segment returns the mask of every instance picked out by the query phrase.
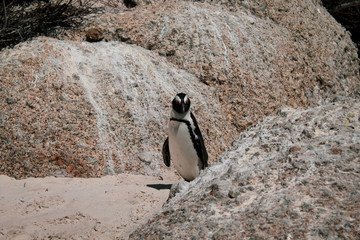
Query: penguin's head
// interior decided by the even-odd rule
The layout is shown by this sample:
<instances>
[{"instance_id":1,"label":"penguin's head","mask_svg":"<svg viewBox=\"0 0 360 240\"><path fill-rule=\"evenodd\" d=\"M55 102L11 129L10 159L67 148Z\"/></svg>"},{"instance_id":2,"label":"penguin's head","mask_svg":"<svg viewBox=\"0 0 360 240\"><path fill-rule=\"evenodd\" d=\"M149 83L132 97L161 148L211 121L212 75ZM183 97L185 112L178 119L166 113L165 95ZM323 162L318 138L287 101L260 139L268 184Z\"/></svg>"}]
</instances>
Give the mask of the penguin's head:
<instances>
[{"instance_id":1,"label":"penguin's head","mask_svg":"<svg viewBox=\"0 0 360 240\"><path fill-rule=\"evenodd\" d=\"M191 103L189 98L188 97L185 93L178 93L173 100L172 103L173 110L179 113L183 113L187 112L190 108L190 103Z\"/></svg>"}]
</instances>

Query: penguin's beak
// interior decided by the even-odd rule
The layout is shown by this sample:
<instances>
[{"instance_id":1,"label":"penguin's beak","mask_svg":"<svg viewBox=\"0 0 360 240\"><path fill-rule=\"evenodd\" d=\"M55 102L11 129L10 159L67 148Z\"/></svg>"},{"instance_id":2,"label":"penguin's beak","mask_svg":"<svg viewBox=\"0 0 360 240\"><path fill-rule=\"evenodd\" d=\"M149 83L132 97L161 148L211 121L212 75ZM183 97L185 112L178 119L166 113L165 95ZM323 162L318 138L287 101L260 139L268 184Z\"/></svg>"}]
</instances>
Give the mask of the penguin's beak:
<instances>
[{"instance_id":1,"label":"penguin's beak","mask_svg":"<svg viewBox=\"0 0 360 240\"><path fill-rule=\"evenodd\" d=\"M181 105L181 111L183 114L186 110L186 106L184 102L182 102Z\"/></svg>"}]
</instances>

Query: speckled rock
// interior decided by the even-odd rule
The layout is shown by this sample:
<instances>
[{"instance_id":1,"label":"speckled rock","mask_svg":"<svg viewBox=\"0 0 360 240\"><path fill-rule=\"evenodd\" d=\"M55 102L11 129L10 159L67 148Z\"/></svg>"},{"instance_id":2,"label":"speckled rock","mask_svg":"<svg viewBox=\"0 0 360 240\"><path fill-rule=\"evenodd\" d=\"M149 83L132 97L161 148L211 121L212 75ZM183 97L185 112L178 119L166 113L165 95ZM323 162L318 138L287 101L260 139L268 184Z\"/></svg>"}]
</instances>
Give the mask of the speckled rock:
<instances>
[{"instance_id":1,"label":"speckled rock","mask_svg":"<svg viewBox=\"0 0 360 240\"><path fill-rule=\"evenodd\" d=\"M160 151L166 132L170 100L176 92L183 91L188 93L193 100L195 114L199 120L210 155L210 164L225 150L240 132L266 116L275 113L284 106L303 108L332 101L340 96L359 96L359 61L349 35L327 12L317 1L298 0L294 1L231 1L215 0L191 1L179 0L155 1L151 0L123 1L102 1L94 1L94 6L103 9L86 17L80 29L58 29L54 33L57 39L39 38L0 52L1 106L0 127L0 173L18 177L55 175L59 176L95 176L127 171L135 173L159 175L163 167ZM102 28L105 41L92 43L84 42L89 28Z\"/></svg>"},{"instance_id":2,"label":"speckled rock","mask_svg":"<svg viewBox=\"0 0 360 240\"><path fill-rule=\"evenodd\" d=\"M13 49L2 50L0 59L1 97L0 134L1 138L0 153L0 173L20 178L32 176L71 176L92 177L101 175L128 172L152 175L160 175L163 167L161 148L166 136L172 98L179 92L187 92L191 98L193 103L192 109L195 115L200 116L199 120L212 161L228 146L235 133L234 128L226 118L217 99L213 96L212 88L199 82L194 75L177 69L164 58L143 48L118 42L100 42L94 43L59 40L48 38L40 38L21 44Z\"/></svg>"},{"instance_id":3,"label":"speckled rock","mask_svg":"<svg viewBox=\"0 0 360 240\"><path fill-rule=\"evenodd\" d=\"M282 109L277 115L268 117L239 135L231 149L220 156L217 163L204 171L198 179L188 184L182 184L179 192L164 205L163 210L131 235L129 239L333 239L357 239L360 233L360 207L360 101L349 99L306 110Z\"/></svg>"},{"instance_id":4,"label":"speckled rock","mask_svg":"<svg viewBox=\"0 0 360 240\"><path fill-rule=\"evenodd\" d=\"M113 39L141 46L162 55L180 68L192 73L204 83L215 86L215 92L233 125L240 131L267 115L276 113L284 105L295 107L306 107L333 99L336 94L354 96L360 94L359 63L356 48L348 33L322 6L320 2L303 0L289 1L256 0L244 1L205 0L201 1L140 1L139 6L122 14L103 15L88 24L96 26L107 26L108 33Z\"/></svg>"},{"instance_id":5,"label":"speckled rock","mask_svg":"<svg viewBox=\"0 0 360 240\"><path fill-rule=\"evenodd\" d=\"M103 38L103 30L99 28L91 28L87 30L86 35L86 41L91 42L98 42L102 40L103 40L104 36Z\"/></svg>"}]
</instances>

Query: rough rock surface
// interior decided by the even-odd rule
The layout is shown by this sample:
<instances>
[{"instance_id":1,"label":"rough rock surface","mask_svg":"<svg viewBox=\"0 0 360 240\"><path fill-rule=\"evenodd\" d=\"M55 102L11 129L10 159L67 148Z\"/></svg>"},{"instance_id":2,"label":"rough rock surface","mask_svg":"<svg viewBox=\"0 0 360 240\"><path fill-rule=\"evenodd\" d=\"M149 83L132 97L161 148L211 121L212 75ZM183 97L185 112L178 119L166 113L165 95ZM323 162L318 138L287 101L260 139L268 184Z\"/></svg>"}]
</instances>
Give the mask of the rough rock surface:
<instances>
[{"instance_id":1,"label":"rough rock surface","mask_svg":"<svg viewBox=\"0 0 360 240\"><path fill-rule=\"evenodd\" d=\"M121 14L101 15L89 24L106 28L110 38L141 46L167 57L169 61L194 74L203 82L216 87L216 92L229 118L238 130L242 130L264 116L275 112L284 105L295 107L309 107L332 97L336 94L347 95L355 95L360 93L357 51L347 32L321 5L318 1L275 1L270 0L256 1L208 1L142 1L139 6Z\"/></svg>"},{"instance_id":2,"label":"rough rock surface","mask_svg":"<svg viewBox=\"0 0 360 240\"><path fill-rule=\"evenodd\" d=\"M211 88L198 82L193 75L176 68L164 58L145 49L117 42L102 42L96 43L65 41L47 38L39 39L21 44L14 49L2 51L0 61L1 89L1 130L0 173L20 178L31 176L95 176L112 173L127 172L155 175L161 174L162 159L161 148L165 138L172 99L177 92L187 92L192 99L194 115L200 116L199 123L203 130L205 139L213 160L230 142L234 133L233 128L226 119L216 98L212 96Z\"/></svg>"},{"instance_id":3,"label":"rough rock surface","mask_svg":"<svg viewBox=\"0 0 360 240\"><path fill-rule=\"evenodd\" d=\"M95 176L111 173L126 172L159 175L162 169L160 150L165 137L170 101L176 92L186 91L193 100L195 114L199 120L211 156L210 163L234 140L238 133L261 118L277 111L283 106L306 107L323 103L340 96L359 96L359 72L356 51L348 33L316 2L300 0L294 1L169 1L130 1L96 1L96 5L104 5L104 10L92 15L84 22L83 29L55 34L59 39L39 38L0 52L1 109L0 124L0 173L20 178L30 176ZM84 42L88 28L97 28L104 32L104 40L96 43Z\"/></svg>"},{"instance_id":4,"label":"rough rock surface","mask_svg":"<svg viewBox=\"0 0 360 240\"><path fill-rule=\"evenodd\" d=\"M103 34L102 29L98 28L91 28L87 30L86 35L86 40L89 42L98 42L102 40L103 40Z\"/></svg>"},{"instance_id":5,"label":"rough rock surface","mask_svg":"<svg viewBox=\"0 0 360 240\"><path fill-rule=\"evenodd\" d=\"M360 100L341 101L306 110L282 109L277 115L268 117L239 135L230 150L221 155L216 165L206 169L198 179L188 184L184 184L179 193L163 206L163 210L131 235L130 239L357 239L360 234L360 201Z\"/></svg>"}]
</instances>

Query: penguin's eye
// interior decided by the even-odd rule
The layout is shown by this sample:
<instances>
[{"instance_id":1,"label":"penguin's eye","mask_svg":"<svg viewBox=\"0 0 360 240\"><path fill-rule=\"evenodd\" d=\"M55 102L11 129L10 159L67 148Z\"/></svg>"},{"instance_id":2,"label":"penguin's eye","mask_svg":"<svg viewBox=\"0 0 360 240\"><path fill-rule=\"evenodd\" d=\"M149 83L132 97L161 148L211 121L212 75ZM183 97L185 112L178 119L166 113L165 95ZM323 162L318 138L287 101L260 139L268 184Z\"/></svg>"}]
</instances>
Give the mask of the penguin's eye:
<instances>
[{"instance_id":1,"label":"penguin's eye","mask_svg":"<svg viewBox=\"0 0 360 240\"><path fill-rule=\"evenodd\" d=\"M184 100L184 104L188 104L189 101L187 96L185 96Z\"/></svg>"}]
</instances>

